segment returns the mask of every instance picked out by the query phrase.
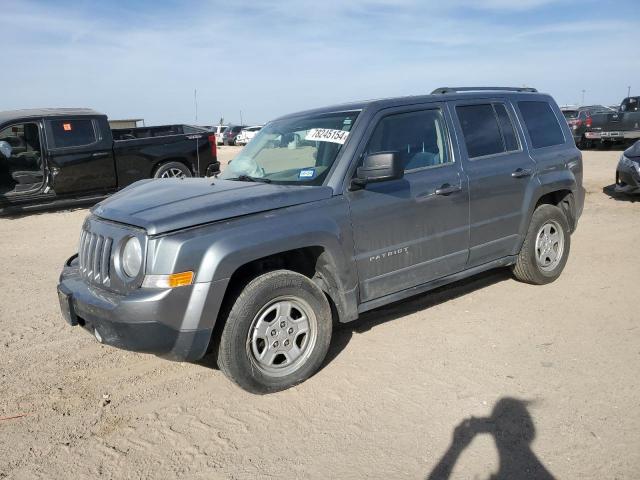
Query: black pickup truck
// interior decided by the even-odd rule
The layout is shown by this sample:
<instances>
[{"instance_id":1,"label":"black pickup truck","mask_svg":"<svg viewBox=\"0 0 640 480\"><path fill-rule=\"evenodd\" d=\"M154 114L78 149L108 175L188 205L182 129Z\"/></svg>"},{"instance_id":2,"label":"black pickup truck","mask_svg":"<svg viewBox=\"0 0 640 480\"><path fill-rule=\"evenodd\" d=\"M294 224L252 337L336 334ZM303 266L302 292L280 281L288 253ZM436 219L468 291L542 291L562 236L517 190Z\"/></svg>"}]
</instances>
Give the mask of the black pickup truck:
<instances>
[{"instance_id":1,"label":"black pickup truck","mask_svg":"<svg viewBox=\"0 0 640 480\"><path fill-rule=\"evenodd\" d=\"M73 205L98 200L140 179L213 175L219 171L215 135L204 129L186 125L177 125L111 130L105 115L89 109L35 109L0 112L0 214L28 211L45 207Z\"/></svg>"},{"instance_id":2,"label":"black pickup truck","mask_svg":"<svg viewBox=\"0 0 640 480\"><path fill-rule=\"evenodd\" d=\"M634 141L640 138L640 96L623 98L618 111L594 114L591 118L592 123L587 130L589 133L585 135L591 140L600 140L605 145L614 143Z\"/></svg>"}]
</instances>

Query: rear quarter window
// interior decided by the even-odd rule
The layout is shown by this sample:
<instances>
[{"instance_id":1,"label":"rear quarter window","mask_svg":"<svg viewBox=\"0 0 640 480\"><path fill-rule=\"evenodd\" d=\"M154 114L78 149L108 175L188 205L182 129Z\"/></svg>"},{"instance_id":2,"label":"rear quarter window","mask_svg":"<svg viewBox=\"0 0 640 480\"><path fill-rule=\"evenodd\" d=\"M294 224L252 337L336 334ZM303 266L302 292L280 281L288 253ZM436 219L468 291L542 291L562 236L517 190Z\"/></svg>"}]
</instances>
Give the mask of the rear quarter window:
<instances>
[{"instance_id":1,"label":"rear quarter window","mask_svg":"<svg viewBox=\"0 0 640 480\"><path fill-rule=\"evenodd\" d=\"M85 146L95 143L97 139L93 121L90 119L72 119L68 120L65 119L61 120L53 120L49 121L49 125L53 139L53 148L65 148Z\"/></svg>"},{"instance_id":2,"label":"rear quarter window","mask_svg":"<svg viewBox=\"0 0 640 480\"><path fill-rule=\"evenodd\" d=\"M519 101L518 105L531 140L534 149L547 147L564 144L565 140L561 127L549 103L542 101Z\"/></svg>"}]
</instances>

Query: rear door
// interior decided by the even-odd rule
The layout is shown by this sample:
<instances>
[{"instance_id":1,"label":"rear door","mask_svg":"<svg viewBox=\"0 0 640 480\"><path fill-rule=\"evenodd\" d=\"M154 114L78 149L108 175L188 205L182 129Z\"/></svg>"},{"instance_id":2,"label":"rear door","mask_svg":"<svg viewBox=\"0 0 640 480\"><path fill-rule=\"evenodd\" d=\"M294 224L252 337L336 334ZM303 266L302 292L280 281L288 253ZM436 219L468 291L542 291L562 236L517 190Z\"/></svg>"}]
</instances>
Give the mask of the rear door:
<instances>
[{"instance_id":1,"label":"rear door","mask_svg":"<svg viewBox=\"0 0 640 480\"><path fill-rule=\"evenodd\" d=\"M87 193L97 191L111 190L115 188L117 183L112 145L112 138L106 118L90 117L75 117L54 118L45 120L45 128L48 150L48 164L51 177L51 185L56 194L64 194Z\"/></svg>"},{"instance_id":2,"label":"rear door","mask_svg":"<svg viewBox=\"0 0 640 480\"><path fill-rule=\"evenodd\" d=\"M516 125L514 108L503 98L469 101L456 101L451 103L464 160L463 166L469 180L470 208L470 248L468 266L473 267L503 257L517 253L519 246L521 221L527 213L525 206L525 195L535 181L535 164L524 148Z\"/></svg>"},{"instance_id":3,"label":"rear door","mask_svg":"<svg viewBox=\"0 0 640 480\"><path fill-rule=\"evenodd\" d=\"M465 266L468 254L469 199L466 179L454 152L446 119L447 114L442 103L383 110L373 120L360 151L362 155L385 151L397 151L406 165L403 179L370 184L366 188L347 192L350 207L356 253L356 261L360 282L361 301L367 301L413 287L462 270Z\"/></svg>"}]
</instances>

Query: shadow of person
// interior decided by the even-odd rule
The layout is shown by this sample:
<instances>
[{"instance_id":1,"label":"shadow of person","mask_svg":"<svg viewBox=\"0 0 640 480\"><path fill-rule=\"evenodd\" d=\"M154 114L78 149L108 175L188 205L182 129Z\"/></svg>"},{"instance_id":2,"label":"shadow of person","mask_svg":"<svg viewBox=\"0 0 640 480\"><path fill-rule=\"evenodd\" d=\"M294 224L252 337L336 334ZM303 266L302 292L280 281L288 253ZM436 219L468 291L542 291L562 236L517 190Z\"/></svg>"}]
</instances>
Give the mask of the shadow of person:
<instances>
[{"instance_id":1,"label":"shadow of person","mask_svg":"<svg viewBox=\"0 0 640 480\"><path fill-rule=\"evenodd\" d=\"M535 427L527 408L528 402L513 398L506 397L499 400L495 406L490 417L465 419L455 428L451 445L427 478L429 480L443 480L448 479L460 455L477 434L490 434L494 439L499 454L499 470L489 478L493 480L522 479L553 480L553 476L544 466L531 449L531 444L535 436Z\"/></svg>"}]
</instances>

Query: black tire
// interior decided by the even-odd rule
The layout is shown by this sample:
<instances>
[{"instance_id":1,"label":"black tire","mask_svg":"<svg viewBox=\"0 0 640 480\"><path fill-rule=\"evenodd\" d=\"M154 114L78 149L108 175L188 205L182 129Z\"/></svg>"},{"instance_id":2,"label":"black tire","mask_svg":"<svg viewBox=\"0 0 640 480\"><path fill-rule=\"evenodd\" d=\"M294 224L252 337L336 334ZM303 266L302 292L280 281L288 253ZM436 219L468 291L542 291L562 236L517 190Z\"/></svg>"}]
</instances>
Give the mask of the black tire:
<instances>
[{"instance_id":1,"label":"black tire","mask_svg":"<svg viewBox=\"0 0 640 480\"><path fill-rule=\"evenodd\" d=\"M188 178L192 177L191 170L184 164L180 162L176 161L171 161L159 165L154 173L154 178Z\"/></svg>"},{"instance_id":2,"label":"black tire","mask_svg":"<svg viewBox=\"0 0 640 480\"><path fill-rule=\"evenodd\" d=\"M561 209L552 205L542 204L533 213L525 240L512 270L516 279L527 283L540 285L553 282L559 277L566 264L570 249L569 223ZM559 234L562 238L562 249L561 256L552 269L544 269L537 260L536 241L544 225L553 225L552 229L561 230Z\"/></svg>"},{"instance_id":3,"label":"black tire","mask_svg":"<svg viewBox=\"0 0 640 480\"><path fill-rule=\"evenodd\" d=\"M321 289L305 276L288 270L278 270L261 275L250 282L235 300L225 323L220 340L217 359L218 366L226 376L246 391L257 394L264 394L287 389L307 379L319 369L327 353L331 339L332 329L332 317L330 305ZM255 331L252 327L265 312L281 299L298 299L311 309L315 319L315 339L306 346L305 354L298 358L301 363L287 367L296 369L288 374L272 374L263 370L252 350L253 344L249 333ZM273 338L282 340L281 335L285 331L279 331ZM270 333L275 332L269 327Z\"/></svg>"},{"instance_id":4,"label":"black tire","mask_svg":"<svg viewBox=\"0 0 640 480\"><path fill-rule=\"evenodd\" d=\"M589 141L585 138L584 134L577 143L577 145L576 145L578 149L583 150L590 148L589 145Z\"/></svg>"}]
</instances>

